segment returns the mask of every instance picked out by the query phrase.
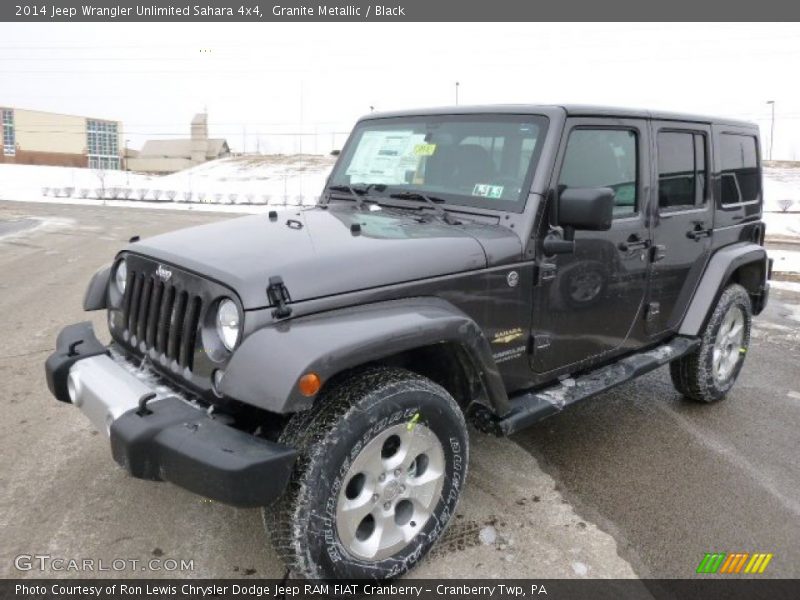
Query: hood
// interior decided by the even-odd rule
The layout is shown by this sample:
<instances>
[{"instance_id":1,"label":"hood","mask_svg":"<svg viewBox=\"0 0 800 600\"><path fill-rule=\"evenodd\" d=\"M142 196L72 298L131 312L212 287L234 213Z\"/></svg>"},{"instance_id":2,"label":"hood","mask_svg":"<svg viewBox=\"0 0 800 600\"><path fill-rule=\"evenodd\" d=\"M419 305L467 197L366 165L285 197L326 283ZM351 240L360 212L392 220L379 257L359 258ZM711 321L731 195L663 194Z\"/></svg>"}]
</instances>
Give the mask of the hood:
<instances>
[{"instance_id":1,"label":"hood","mask_svg":"<svg viewBox=\"0 0 800 600\"><path fill-rule=\"evenodd\" d=\"M476 223L450 225L428 215L422 217L408 211L385 209L375 211L359 210L348 205L332 205L326 208L278 212L277 220L272 220L265 214L243 217L185 229L142 240L131 245L128 250L196 273L224 284L238 293L245 309L267 307L266 289L270 276L281 276L293 302L483 268L503 260L520 260L521 242L513 232L501 227ZM360 232L351 232L351 224L360 224Z\"/></svg>"}]
</instances>

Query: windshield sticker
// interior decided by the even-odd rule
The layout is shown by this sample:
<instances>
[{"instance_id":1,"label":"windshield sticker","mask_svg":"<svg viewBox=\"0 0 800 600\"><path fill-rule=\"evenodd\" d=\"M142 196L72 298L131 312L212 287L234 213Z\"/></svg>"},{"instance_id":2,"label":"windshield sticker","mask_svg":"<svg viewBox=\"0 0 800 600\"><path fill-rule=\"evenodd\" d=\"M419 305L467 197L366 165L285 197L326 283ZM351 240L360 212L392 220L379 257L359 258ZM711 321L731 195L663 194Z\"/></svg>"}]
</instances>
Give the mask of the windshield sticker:
<instances>
[{"instance_id":1,"label":"windshield sticker","mask_svg":"<svg viewBox=\"0 0 800 600\"><path fill-rule=\"evenodd\" d=\"M496 199L502 197L504 186L500 186L487 184L476 184L473 189L472 194L474 196L478 196Z\"/></svg>"},{"instance_id":2,"label":"windshield sticker","mask_svg":"<svg viewBox=\"0 0 800 600\"><path fill-rule=\"evenodd\" d=\"M350 178L350 183L402 184L409 182L409 172L416 172L419 156L415 155L416 146L424 146L424 134L407 131L367 131L362 135L346 173Z\"/></svg>"},{"instance_id":3,"label":"windshield sticker","mask_svg":"<svg viewBox=\"0 0 800 600\"><path fill-rule=\"evenodd\" d=\"M414 148L414 156L432 156L435 152L436 148L436 144L417 144Z\"/></svg>"}]
</instances>

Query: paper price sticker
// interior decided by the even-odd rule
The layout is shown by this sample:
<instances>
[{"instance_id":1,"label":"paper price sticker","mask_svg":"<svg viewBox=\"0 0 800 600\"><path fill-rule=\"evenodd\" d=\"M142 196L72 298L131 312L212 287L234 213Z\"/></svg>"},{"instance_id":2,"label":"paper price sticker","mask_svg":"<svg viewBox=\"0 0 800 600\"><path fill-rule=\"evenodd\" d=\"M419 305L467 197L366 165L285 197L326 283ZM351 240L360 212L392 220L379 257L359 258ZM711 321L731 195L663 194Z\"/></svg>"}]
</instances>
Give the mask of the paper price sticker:
<instances>
[{"instance_id":1,"label":"paper price sticker","mask_svg":"<svg viewBox=\"0 0 800 600\"><path fill-rule=\"evenodd\" d=\"M414 148L414 156L432 156L435 152L436 148L436 144L417 144Z\"/></svg>"}]
</instances>

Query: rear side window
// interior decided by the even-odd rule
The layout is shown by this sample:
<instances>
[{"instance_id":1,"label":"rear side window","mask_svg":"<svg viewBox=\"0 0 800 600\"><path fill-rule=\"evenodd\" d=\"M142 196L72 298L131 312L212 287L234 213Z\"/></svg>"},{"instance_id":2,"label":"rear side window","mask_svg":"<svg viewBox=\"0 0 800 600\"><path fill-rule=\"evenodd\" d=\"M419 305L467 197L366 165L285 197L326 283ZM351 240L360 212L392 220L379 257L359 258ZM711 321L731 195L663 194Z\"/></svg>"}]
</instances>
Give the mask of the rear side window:
<instances>
[{"instance_id":1,"label":"rear side window","mask_svg":"<svg viewBox=\"0 0 800 600\"><path fill-rule=\"evenodd\" d=\"M664 211L694 208L703 204L706 196L706 161L705 136L700 133L663 131L657 137L658 169L658 186L659 208Z\"/></svg>"},{"instance_id":2,"label":"rear side window","mask_svg":"<svg viewBox=\"0 0 800 600\"><path fill-rule=\"evenodd\" d=\"M635 131L619 129L575 129L570 133L560 177L559 184L566 187L609 187L615 192L614 216L628 216L636 213L638 204L637 191L637 137Z\"/></svg>"},{"instance_id":3,"label":"rear side window","mask_svg":"<svg viewBox=\"0 0 800 600\"><path fill-rule=\"evenodd\" d=\"M758 200L760 196L760 177L756 141L755 137L743 135L725 133L720 135L721 161L721 200L723 205L733 204Z\"/></svg>"}]
</instances>

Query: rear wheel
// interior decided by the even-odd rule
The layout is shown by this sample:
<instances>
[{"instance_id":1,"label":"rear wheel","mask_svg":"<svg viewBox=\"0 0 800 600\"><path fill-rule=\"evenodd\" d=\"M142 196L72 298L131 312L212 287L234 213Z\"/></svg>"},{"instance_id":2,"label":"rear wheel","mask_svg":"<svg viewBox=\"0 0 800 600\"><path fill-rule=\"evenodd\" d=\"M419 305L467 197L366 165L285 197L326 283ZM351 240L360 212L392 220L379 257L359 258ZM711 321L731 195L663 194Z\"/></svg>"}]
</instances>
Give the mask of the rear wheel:
<instances>
[{"instance_id":1,"label":"rear wheel","mask_svg":"<svg viewBox=\"0 0 800 600\"><path fill-rule=\"evenodd\" d=\"M689 399L700 402L713 402L723 399L734 384L742 367L749 343L752 318L752 311L750 298L746 290L738 284L731 284L722 294L713 312L703 333L700 347L694 352L670 363L670 371L673 383L677 390Z\"/></svg>"},{"instance_id":2,"label":"rear wheel","mask_svg":"<svg viewBox=\"0 0 800 600\"><path fill-rule=\"evenodd\" d=\"M288 490L277 505L264 509L265 524L278 552L296 574L308 578L382 578L398 576L414 566L440 536L456 508L467 467L468 440L463 415L453 398L441 387L427 379L399 368L369 368L335 385L319 398L316 407L293 418L280 440L297 448L300 455Z\"/></svg>"}]
</instances>

